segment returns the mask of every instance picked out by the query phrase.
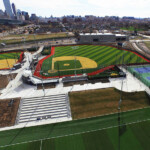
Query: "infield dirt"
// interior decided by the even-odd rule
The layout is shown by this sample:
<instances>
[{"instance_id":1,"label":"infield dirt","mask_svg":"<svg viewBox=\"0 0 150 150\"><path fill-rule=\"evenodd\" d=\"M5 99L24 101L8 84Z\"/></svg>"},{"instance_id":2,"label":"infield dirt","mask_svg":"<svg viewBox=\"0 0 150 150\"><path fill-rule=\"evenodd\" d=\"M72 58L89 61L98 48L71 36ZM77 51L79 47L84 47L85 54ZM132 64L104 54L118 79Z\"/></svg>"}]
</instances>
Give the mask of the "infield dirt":
<instances>
[{"instance_id":1,"label":"infield dirt","mask_svg":"<svg viewBox=\"0 0 150 150\"><path fill-rule=\"evenodd\" d=\"M14 64L16 64L18 60L16 59L3 59L1 60L0 61L0 69L11 68L12 68Z\"/></svg>"},{"instance_id":2,"label":"infield dirt","mask_svg":"<svg viewBox=\"0 0 150 150\"><path fill-rule=\"evenodd\" d=\"M80 61L80 62L82 66L81 70L82 69L93 68L97 68L97 63L93 60L85 57L75 56L63 56L61 57L56 57L52 59L52 70L54 70L54 63L58 61L74 60L75 60L75 59L79 61Z\"/></svg>"}]
</instances>

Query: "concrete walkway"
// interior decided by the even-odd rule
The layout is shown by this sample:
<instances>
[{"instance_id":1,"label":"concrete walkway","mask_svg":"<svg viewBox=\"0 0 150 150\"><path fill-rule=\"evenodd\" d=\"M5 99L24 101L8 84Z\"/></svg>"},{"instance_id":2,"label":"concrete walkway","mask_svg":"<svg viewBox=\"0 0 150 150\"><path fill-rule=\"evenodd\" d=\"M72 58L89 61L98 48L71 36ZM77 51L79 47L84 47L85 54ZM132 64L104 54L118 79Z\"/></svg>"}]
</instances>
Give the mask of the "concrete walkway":
<instances>
[{"instance_id":1,"label":"concrete walkway","mask_svg":"<svg viewBox=\"0 0 150 150\"><path fill-rule=\"evenodd\" d=\"M13 89L7 92L3 93L0 97L0 99L9 98L20 97L24 98L35 97L44 96L44 93L46 97L47 96L55 94L62 94L67 93L73 91L81 91L85 90L98 89L114 87L120 90L122 82L123 82L123 91L128 92L143 91L146 89L139 83L141 82L137 82L136 78L132 76L133 75L128 72L127 72L123 69L127 74L127 75L126 79L122 78L114 78L116 79L110 78L109 81L111 82L107 83L101 83L101 82L93 84L89 83L89 84L80 85L76 85L67 87L63 87L62 83L56 86L56 88L46 89L45 88L45 92L42 90L37 90L36 86L29 85L25 84L21 81L20 80L20 84Z\"/></svg>"}]
</instances>

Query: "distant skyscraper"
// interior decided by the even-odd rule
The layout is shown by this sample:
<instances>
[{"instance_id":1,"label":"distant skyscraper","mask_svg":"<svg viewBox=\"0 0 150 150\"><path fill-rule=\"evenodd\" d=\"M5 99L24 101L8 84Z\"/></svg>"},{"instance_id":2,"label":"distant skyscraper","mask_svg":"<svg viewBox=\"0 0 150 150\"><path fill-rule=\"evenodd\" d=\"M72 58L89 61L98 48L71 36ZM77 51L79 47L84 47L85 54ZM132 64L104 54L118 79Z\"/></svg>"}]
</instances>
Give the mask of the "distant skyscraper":
<instances>
[{"instance_id":1,"label":"distant skyscraper","mask_svg":"<svg viewBox=\"0 0 150 150\"><path fill-rule=\"evenodd\" d=\"M15 16L17 16L17 12L16 7L14 3L12 3L12 9Z\"/></svg>"},{"instance_id":2,"label":"distant skyscraper","mask_svg":"<svg viewBox=\"0 0 150 150\"><path fill-rule=\"evenodd\" d=\"M4 13L0 8L0 16L3 16L4 14Z\"/></svg>"},{"instance_id":3,"label":"distant skyscraper","mask_svg":"<svg viewBox=\"0 0 150 150\"><path fill-rule=\"evenodd\" d=\"M11 6L10 1L11 0L3 0L6 11L8 15L12 18L14 17Z\"/></svg>"},{"instance_id":4,"label":"distant skyscraper","mask_svg":"<svg viewBox=\"0 0 150 150\"><path fill-rule=\"evenodd\" d=\"M17 20L21 20L22 19L22 15L21 10L18 9L17 12Z\"/></svg>"},{"instance_id":5,"label":"distant skyscraper","mask_svg":"<svg viewBox=\"0 0 150 150\"><path fill-rule=\"evenodd\" d=\"M29 20L29 16L28 12L22 11L22 15L24 15L25 19L25 20Z\"/></svg>"}]
</instances>

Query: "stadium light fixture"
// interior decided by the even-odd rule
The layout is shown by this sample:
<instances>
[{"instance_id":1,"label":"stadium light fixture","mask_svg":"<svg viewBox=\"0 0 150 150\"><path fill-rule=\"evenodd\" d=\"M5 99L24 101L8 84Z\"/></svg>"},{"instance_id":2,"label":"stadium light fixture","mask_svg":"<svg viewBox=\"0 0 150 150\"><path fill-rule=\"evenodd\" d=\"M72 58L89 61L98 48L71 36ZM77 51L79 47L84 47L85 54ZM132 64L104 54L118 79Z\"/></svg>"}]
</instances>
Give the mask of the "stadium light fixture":
<instances>
[{"instance_id":1,"label":"stadium light fixture","mask_svg":"<svg viewBox=\"0 0 150 150\"><path fill-rule=\"evenodd\" d=\"M122 95L123 85L123 81L122 79L121 85L120 98L118 105L118 110L120 110L122 102Z\"/></svg>"},{"instance_id":2,"label":"stadium light fixture","mask_svg":"<svg viewBox=\"0 0 150 150\"><path fill-rule=\"evenodd\" d=\"M42 78L42 86L44 95L45 97L45 88L43 82L43 77ZM43 76L43 74L43 70L42 70L38 72L42 73ZM42 67L43 66L39 67L42 68Z\"/></svg>"},{"instance_id":3,"label":"stadium light fixture","mask_svg":"<svg viewBox=\"0 0 150 150\"><path fill-rule=\"evenodd\" d=\"M121 85L120 98L119 102L118 103L118 150L120 150L120 145L121 147L120 142L120 123L121 119L120 115L121 111L122 97L123 87L123 81L122 79ZM123 51L122 62L122 67L124 63L124 49Z\"/></svg>"}]
</instances>

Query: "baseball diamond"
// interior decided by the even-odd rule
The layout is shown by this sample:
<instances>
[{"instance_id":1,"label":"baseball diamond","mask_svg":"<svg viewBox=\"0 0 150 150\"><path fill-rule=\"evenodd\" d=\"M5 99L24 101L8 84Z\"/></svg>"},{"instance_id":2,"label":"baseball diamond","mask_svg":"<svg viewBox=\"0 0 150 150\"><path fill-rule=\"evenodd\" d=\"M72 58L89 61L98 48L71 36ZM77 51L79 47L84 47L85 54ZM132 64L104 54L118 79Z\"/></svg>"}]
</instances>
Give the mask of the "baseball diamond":
<instances>
[{"instance_id":1,"label":"baseball diamond","mask_svg":"<svg viewBox=\"0 0 150 150\"><path fill-rule=\"evenodd\" d=\"M40 77L47 78L51 78L59 76L73 76L76 70L76 74L78 75L86 73L99 72L97 71L101 69L112 65L125 64L142 63L149 62L141 56L133 52L126 50L121 50L114 47L105 46L91 45L81 45L77 46L68 46L52 47L51 54L43 58L38 64L35 71L34 75ZM70 64L67 66L63 64L65 64Z\"/></svg>"}]
</instances>

